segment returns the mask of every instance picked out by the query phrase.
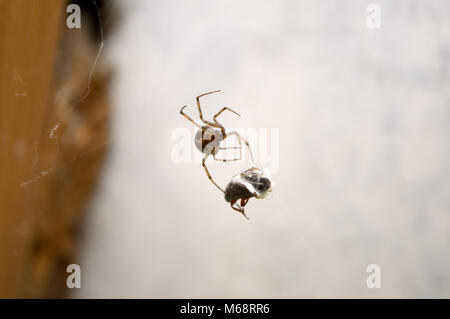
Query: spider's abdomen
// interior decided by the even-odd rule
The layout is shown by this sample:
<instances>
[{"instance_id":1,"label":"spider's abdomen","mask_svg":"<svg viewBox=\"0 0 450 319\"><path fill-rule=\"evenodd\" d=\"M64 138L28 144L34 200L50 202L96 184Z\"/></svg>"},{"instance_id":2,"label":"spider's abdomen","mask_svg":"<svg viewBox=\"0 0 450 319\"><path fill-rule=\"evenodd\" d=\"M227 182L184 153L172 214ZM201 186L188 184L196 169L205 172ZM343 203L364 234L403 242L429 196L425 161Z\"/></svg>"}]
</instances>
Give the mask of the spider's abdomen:
<instances>
[{"instance_id":1,"label":"spider's abdomen","mask_svg":"<svg viewBox=\"0 0 450 319\"><path fill-rule=\"evenodd\" d=\"M223 140L223 136L221 131L208 126L202 126L197 132L195 138L195 144L198 150L205 154L215 154L219 146L221 141Z\"/></svg>"}]
</instances>

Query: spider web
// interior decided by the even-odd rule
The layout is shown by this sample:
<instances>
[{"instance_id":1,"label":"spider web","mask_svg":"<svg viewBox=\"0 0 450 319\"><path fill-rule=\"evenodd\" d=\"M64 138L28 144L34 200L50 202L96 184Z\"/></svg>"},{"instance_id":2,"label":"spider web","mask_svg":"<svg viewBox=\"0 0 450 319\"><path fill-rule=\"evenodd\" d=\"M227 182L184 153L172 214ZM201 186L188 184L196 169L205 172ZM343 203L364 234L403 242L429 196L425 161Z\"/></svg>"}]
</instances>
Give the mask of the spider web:
<instances>
[{"instance_id":1,"label":"spider web","mask_svg":"<svg viewBox=\"0 0 450 319\"><path fill-rule=\"evenodd\" d=\"M74 109L91 94L91 83L99 60L102 54L105 44L104 30L101 13L96 0L91 0L95 7L98 19L98 23L100 34L100 41L98 45L97 53L91 67L89 72L87 85L85 91L81 97L73 107ZM112 141L111 137L109 139L87 151L70 159L65 161L63 164L40 171L31 178L20 183L20 187L26 187L53 173L79 160L87 155L99 150ZM59 140L58 130L63 122L67 120L67 116L63 116L52 128L50 128L46 137L52 139ZM34 142L33 147L34 158L32 168L36 167L39 157L39 139ZM28 29L30 30L33 20L35 5L35 0L33 0ZM26 84L17 72L15 71L13 75L13 80L17 81L22 85ZM16 96L27 96L27 92L15 92ZM61 146L59 142L58 142L57 146L61 154Z\"/></svg>"}]
</instances>

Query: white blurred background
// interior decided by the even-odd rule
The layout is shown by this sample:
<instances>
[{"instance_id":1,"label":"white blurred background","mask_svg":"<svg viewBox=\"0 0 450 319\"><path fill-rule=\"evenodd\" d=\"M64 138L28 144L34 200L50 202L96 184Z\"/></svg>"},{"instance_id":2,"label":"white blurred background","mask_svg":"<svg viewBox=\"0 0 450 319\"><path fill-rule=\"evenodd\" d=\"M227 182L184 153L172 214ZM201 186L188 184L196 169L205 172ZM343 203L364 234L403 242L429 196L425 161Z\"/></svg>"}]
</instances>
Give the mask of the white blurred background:
<instances>
[{"instance_id":1,"label":"white blurred background","mask_svg":"<svg viewBox=\"0 0 450 319\"><path fill-rule=\"evenodd\" d=\"M105 42L105 54L101 57L113 64L117 76L110 92L114 100L113 140L108 163L86 225L83 253L79 260L83 277L82 286L74 297L226 298L381 297L450 297L450 64L450 3L446 1L338 1L324 0L296 1L161 1L117 1L123 16L121 26ZM248 221L231 209L207 178L200 164L176 163L170 158L175 142L171 135L178 127L193 130L192 124L178 114L180 107L189 103L186 113L196 118L195 96L217 88L223 92L204 99L203 110L209 120L224 105L240 111L241 117L224 113L221 121L226 127L279 128L279 170L272 175L276 184L272 200L251 200L246 208ZM222 187L246 164L209 163L210 172ZM366 287L367 264L380 264L382 273L380 290ZM381 9L381 29L367 28L367 5L377 3Z\"/></svg>"}]
</instances>

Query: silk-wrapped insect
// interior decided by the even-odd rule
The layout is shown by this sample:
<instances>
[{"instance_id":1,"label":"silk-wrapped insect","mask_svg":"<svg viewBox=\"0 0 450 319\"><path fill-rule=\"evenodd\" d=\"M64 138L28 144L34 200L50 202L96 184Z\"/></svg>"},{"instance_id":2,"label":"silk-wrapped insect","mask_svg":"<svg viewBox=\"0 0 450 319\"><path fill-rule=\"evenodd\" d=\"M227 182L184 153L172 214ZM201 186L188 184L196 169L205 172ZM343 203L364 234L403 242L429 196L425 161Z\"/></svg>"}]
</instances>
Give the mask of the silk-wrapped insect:
<instances>
[{"instance_id":1,"label":"silk-wrapped insect","mask_svg":"<svg viewBox=\"0 0 450 319\"><path fill-rule=\"evenodd\" d=\"M273 183L270 176L260 168L253 167L234 176L228 184L225 190L225 200L230 203L231 207L242 214L248 219L247 215L245 213L244 207L250 199L254 197L258 199L265 198L272 189Z\"/></svg>"}]
</instances>

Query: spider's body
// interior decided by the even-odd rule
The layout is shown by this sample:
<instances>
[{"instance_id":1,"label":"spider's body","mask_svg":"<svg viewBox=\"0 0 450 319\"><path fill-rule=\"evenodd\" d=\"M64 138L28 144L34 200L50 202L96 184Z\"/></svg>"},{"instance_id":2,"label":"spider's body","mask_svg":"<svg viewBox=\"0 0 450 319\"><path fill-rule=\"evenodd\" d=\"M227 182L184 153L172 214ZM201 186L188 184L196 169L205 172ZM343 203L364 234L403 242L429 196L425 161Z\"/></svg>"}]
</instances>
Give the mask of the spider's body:
<instances>
[{"instance_id":1,"label":"spider's body","mask_svg":"<svg viewBox=\"0 0 450 319\"><path fill-rule=\"evenodd\" d=\"M253 167L239 174L235 175L225 189L225 200L230 203L231 207L241 213L247 218L243 207L247 204L248 200L253 197L260 199L265 198L270 191L273 184L269 176L261 169Z\"/></svg>"},{"instance_id":2,"label":"spider's body","mask_svg":"<svg viewBox=\"0 0 450 319\"><path fill-rule=\"evenodd\" d=\"M239 114L230 108L224 106L213 118L213 122L205 120L203 117L200 104L200 97L217 92L221 92L219 91L208 92L201 95L197 96L196 100L200 119L205 125L200 125L183 112L185 106L180 110L180 114L186 118L192 123L199 128L195 137L195 146L205 155L202 161L202 164L208 177L215 186L223 192L225 192L212 178L205 164L206 160L211 154L215 160L225 162L241 160L241 151L242 153L241 140L245 143L249 150L250 155L253 163L253 156L250 149L249 143L236 132L226 133L225 128L222 124L218 122L217 117L226 110L234 113L239 116ZM230 148L239 149L239 158L229 159L220 158L216 157L220 150L228 149ZM220 147L221 142L231 135L234 135L238 137L239 147Z\"/></svg>"},{"instance_id":3,"label":"spider's body","mask_svg":"<svg viewBox=\"0 0 450 319\"><path fill-rule=\"evenodd\" d=\"M202 126L197 132L195 136L195 145L199 151L204 154L208 154L215 155L219 149L220 143L224 140L224 136L221 130L212 128L211 126Z\"/></svg>"}]
</instances>

